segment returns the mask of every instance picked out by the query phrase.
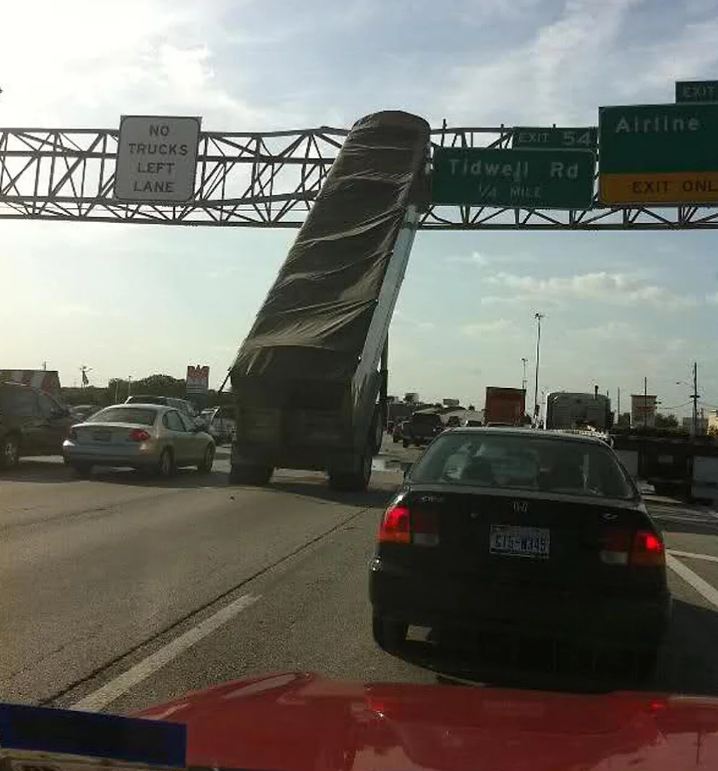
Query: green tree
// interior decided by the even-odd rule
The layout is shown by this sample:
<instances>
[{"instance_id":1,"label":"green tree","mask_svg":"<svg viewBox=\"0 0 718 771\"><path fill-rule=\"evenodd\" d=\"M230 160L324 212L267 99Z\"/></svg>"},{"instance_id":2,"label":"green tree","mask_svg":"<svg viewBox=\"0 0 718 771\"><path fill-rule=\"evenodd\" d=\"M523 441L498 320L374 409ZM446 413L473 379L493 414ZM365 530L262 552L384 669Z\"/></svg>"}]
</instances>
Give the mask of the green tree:
<instances>
[{"instance_id":1,"label":"green tree","mask_svg":"<svg viewBox=\"0 0 718 771\"><path fill-rule=\"evenodd\" d=\"M655 417L655 428L670 428L674 429L679 427L679 423L677 417L672 414L665 415L658 412Z\"/></svg>"}]
</instances>

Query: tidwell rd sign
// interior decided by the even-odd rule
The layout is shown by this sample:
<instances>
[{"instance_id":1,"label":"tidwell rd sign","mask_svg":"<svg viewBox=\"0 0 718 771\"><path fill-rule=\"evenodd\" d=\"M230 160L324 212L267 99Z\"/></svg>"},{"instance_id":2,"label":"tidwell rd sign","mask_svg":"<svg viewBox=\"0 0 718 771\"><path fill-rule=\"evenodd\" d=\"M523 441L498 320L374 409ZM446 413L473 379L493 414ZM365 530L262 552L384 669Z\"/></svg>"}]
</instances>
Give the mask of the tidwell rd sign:
<instances>
[{"instance_id":1,"label":"tidwell rd sign","mask_svg":"<svg viewBox=\"0 0 718 771\"><path fill-rule=\"evenodd\" d=\"M201 118L192 117L121 116L115 178L114 195L118 200L132 202L178 203L188 201L193 195Z\"/></svg>"},{"instance_id":2,"label":"tidwell rd sign","mask_svg":"<svg viewBox=\"0 0 718 771\"><path fill-rule=\"evenodd\" d=\"M718 202L718 104L682 103L678 104L603 107L599 109L599 199L606 205L696 204Z\"/></svg>"},{"instance_id":3,"label":"tidwell rd sign","mask_svg":"<svg viewBox=\"0 0 718 771\"><path fill-rule=\"evenodd\" d=\"M590 208L592 203L595 163L595 154L589 150L541 150L469 148L436 148L433 155L432 202L439 205L480 205L506 207L578 209Z\"/></svg>"}]
</instances>

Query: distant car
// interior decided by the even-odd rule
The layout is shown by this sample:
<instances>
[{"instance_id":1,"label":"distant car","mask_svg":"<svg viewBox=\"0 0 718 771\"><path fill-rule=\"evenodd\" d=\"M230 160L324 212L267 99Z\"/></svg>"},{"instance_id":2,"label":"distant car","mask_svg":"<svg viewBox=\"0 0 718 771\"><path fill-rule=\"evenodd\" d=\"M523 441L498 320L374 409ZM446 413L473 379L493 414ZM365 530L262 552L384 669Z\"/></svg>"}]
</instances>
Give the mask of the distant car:
<instances>
[{"instance_id":1,"label":"distant car","mask_svg":"<svg viewBox=\"0 0 718 771\"><path fill-rule=\"evenodd\" d=\"M402 430L402 441L405 448L412 444L419 446L427 444L432 441L434 437L441 433L445 427L440 417L437 413L420 412L414 412L404 426Z\"/></svg>"},{"instance_id":2,"label":"distant car","mask_svg":"<svg viewBox=\"0 0 718 771\"><path fill-rule=\"evenodd\" d=\"M18 383L0 382L0 469L7 469L15 467L22 456L57 455L61 453L63 441L74 421L69 409L47 394L31 386Z\"/></svg>"},{"instance_id":3,"label":"distant car","mask_svg":"<svg viewBox=\"0 0 718 771\"><path fill-rule=\"evenodd\" d=\"M447 428L451 428L460 427L461 422L458 415L452 415L447 419L446 426Z\"/></svg>"},{"instance_id":4,"label":"distant car","mask_svg":"<svg viewBox=\"0 0 718 771\"><path fill-rule=\"evenodd\" d=\"M378 645L393 652L401 649L409 624L434 628L440 640L443 631L494 631L531 634L629 648L650 668L667 626L671 601L667 586L664 543L638 491L611 448L597 439L523 429L450 429L437 438L407 473L403 487L388 507L381 522L376 551L370 567L370 596L373 609L373 634Z\"/></svg>"},{"instance_id":5,"label":"distant car","mask_svg":"<svg viewBox=\"0 0 718 771\"><path fill-rule=\"evenodd\" d=\"M84 421L89 417L103 408L99 405L87 404L85 405L74 405L70 407L70 411L76 422Z\"/></svg>"},{"instance_id":6,"label":"distant car","mask_svg":"<svg viewBox=\"0 0 718 771\"><path fill-rule=\"evenodd\" d=\"M178 410L187 416L193 419L197 417L197 412L191 402L180 398L160 395L145 395L140 394L128 396L124 403L128 404L152 404L170 406Z\"/></svg>"},{"instance_id":7,"label":"distant car","mask_svg":"<svg viewBox=\"0 0 718 771\"><path fill-rule=\"evenodd\" d=\"M462 422L462 427L480 427L483 425L481 420L475 419L467 419Z\"/></svg>"},{"instance_id":8,"label":"distant car","mask_svg":"<svg viewBox=\"0 0 718 771\"><path fill-rule=\"evenodd\" d=\"M403 428L406 421L396 421L392 429L392 439L393 443L397 443L402 440L403 436Z\"/></svg>"},{"instance_id":9,"label":"distant car","mask_svg":"<svg viewBox=\"0 0 718 771\"><path fill-rule=\"evenodd\" d=\"M85 422L73 426L63 445L63 453L66 463L82 475L88 475L94 466L127 466L151 471L162 477L169 477L177 467L196 466L202 473L211 471L215 454L215 442L209 434L203 431L187 416L172 407L149 404L122 404L108 407L93 415Z\"/></svg>"},{"instance_id":10,"label":"distant car","mask_svg":"<svg viewBox=\"0 0 718 771\"><path fill-rule=\"evenodd\" d=\"M227 416L222 409L218 407L204 409L200 414L199 418L206 430L214 439L217 445L224 444L232 441L234 437L236 429L235 421Z\"/></svg>"}]
</instances>

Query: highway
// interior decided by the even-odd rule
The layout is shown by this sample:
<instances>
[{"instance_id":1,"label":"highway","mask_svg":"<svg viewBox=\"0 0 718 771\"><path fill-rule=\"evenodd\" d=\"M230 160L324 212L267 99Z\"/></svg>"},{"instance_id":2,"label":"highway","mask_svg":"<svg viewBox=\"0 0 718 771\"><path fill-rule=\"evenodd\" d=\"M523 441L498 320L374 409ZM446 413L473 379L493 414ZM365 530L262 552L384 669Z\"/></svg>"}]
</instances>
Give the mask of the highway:
<instances>
[{"instance_id":1,"label":"highway","mask_svg":"<svg viewBox=\"0 0 718 771\"><path fill-rule=\"evenodd\" d=\"M267 489L228 486L228 448L221 448L212 475L186 471L162 482L123 470L96 471L90 480L75 479L57 458L27 459L0 478L0 700L125 712L223 681L272 672L315 671L337 679L434 683L448 675L428 661L396 659L376 648L371 637L366 573L380 511L401 480L399 465L417 454L387 441L376 463L369 493L355 496L331 493L320 474L280 471ZM653 690L718 695L718 512L655 498L648 505L667 538L674 617L655 678L639 686ZM495 673L478 681L534 687L531 677L505 680Z\"/></svg>"}]
</instances>

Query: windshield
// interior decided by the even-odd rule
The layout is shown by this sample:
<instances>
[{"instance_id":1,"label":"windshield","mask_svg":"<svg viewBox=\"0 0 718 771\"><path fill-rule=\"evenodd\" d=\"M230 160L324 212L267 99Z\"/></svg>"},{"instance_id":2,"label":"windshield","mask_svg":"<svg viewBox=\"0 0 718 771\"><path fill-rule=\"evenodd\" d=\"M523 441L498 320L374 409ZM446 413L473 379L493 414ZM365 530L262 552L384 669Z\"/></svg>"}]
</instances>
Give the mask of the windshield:
<instances>
[{"instance_id":1,"label":"windshield","mask_svg":"<svg viewBox=\"0 0 718 771\"><path fill-rule=\"evenodd\" d=\"M92 415L86 422L91 423L122 423L152 426L155 422L158 412L155 410L127 407L110 407Z\"/></svg>"},{"instance_id":2,"label":"windshield","mask_svg":"<svg viewBox=\"0 0 718 771\"><path fill-rule=\"evenodd\" d=\"M718 697L718 0L310 0L6 0L0 3L0 771L72 771L35 759L20 770L4 767L3 702L131 715L157 704L163 723L187 724L191 756L165 769L521 771L658 771L667 765L718 769L718 736L679 695ZM247 742L213 735L241 724L257 730Z\"/></svg>"},{"instance_id":3,"label":"windshield","mask_svg":"<svg viewBox=\"0 0 718 771\"><path fill-rule=\"evenodd\" d=\"M635 496L634 489L609 450L597 444L514 435L477 432L473 434L458 433L443 435L436 440L411 471L411 481L420 484L440 482L498 489L525 490L586 496L629 499Z\"/></svg>"}]
</instances>

